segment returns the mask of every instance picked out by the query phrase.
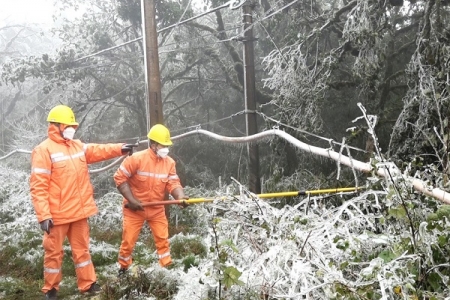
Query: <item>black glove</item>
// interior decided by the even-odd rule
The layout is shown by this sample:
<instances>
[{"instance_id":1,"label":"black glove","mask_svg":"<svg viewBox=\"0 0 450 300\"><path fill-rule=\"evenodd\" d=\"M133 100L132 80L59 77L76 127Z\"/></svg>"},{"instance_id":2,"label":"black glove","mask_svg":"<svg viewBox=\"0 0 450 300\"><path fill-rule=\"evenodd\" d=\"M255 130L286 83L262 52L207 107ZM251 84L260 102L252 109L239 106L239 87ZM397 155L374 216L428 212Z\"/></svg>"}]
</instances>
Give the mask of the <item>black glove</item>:
<instances>
[{"instance_id":1,"label":"black glove","mask_svg":"<svg viewBox=\"0 0 450 300\"><path fill-rule=\"evenodd\" d=\"M47 219L41 222L40 223L40 227L41 229L49 234L50 234L50 230L53 226L53 221L50 217L50 219Z\"/></svg>"},{"instance_id":2,"label":"black glove","mask_svg":"<svg viewBox=\"0 0 450 300\"><path fill-rule=\"evenodd\" d=\"M121 149L123 155L128 153L129 157L130 156L133 154L133 150L135 150L132 148L139 146L136 144L124 144Z\"/></svg>"}]
</instances>

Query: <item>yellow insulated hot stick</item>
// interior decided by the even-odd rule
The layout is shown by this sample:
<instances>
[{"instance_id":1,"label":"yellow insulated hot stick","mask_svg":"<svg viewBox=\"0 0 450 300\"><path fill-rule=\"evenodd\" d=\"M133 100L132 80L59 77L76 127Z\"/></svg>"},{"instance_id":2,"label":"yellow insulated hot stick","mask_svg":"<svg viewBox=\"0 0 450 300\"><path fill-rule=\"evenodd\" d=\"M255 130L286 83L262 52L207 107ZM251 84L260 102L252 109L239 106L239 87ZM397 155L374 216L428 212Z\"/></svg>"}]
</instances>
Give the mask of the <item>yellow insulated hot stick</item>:
<instances>
[{"instance_id":1,"label":"yellow insulated hot stick","mask_svg":"<svg viewBox=\"0 0 450 300\"><path fill-rule=\"evenodd\" d=\"M262 198L268 198L287 197L292 196L311 195L331 193L348 192L361 190L364 188L358 187L347 187L345 188L336 188L316 190L304 191L280 192L276 193L272 193L256 194L257 197ZM192 204L208 202L212 202L215 200L224 200L228 198L223 196L224 197L206 198L192 198L188 200L168 200L158 201L152 202L142 203L142 206L169 205L174 204ZM127 207L127 205L124 206Z\"/></svg>"},{"instance_id":2,"label":"yellow insulated hot stick","mask_svg":"<svg viewBox=\"0 0 450 300\"><path fill-rule=\"evenodd\" d=\"M260 198L267 198L286 197L291 196L312 195L319 194L332 193L347 192L356 191L362 189L364 189L360 187L348 187L344 188L338 188L324 189L318 190L302 191L284 192L274 193L258 194L257 196Z\"/></svg>"}]
</instances>

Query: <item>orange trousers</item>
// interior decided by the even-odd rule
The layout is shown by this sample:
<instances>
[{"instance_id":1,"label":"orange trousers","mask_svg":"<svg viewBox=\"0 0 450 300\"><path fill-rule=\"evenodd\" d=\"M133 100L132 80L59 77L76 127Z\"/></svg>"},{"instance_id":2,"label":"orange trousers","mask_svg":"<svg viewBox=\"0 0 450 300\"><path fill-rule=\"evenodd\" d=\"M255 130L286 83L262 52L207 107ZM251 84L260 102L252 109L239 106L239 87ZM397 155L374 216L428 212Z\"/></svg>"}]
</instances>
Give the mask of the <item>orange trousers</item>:
<instances>
[{"instance_id":1,"label":"orange trousers","mask_svg":"<svg viewBox=\"0 0 450 300\"><path fill-rule=\"evenodd\" d=\"M97 279L89 251L89 226L86 218L69 224L56 225L50 230L50 234L44 233L43 243L43 247L45 251L44 260L44 284L42 291L45 293L53 288L59 291L59 285L61 281L62 277L63 245L65 238L67 235L72 251L72 257L75 267L78 289L82 292L86 292Z\"/></svg>"},{"instance_id":2,"label":"orange trousers","mask_svg":"<svg viewBox=\"0 0 450 300\"><path fill-rule=\"evenodd\" d=\"M156 247L160 265L164 267L170 265L172 262L170 254L170 247L168 237L168 222L164 210L164 208L156 213L153 209L148 207L143 211L134 211L124 208L123 219L123 229L121 246L120 247L118 261L121 268L128 269L132 262L132 255L135 245L145 221L147 221L152 233Z\"/></svg>"}]
</instances>

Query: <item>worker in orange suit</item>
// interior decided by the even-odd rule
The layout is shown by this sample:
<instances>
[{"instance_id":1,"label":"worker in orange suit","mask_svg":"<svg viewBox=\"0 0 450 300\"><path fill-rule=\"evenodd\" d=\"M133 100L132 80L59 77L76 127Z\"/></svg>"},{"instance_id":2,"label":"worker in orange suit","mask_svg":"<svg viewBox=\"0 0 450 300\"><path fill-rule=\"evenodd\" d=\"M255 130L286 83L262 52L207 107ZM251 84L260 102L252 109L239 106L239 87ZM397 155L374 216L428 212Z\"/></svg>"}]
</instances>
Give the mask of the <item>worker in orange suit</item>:
<instances>
[{"instance_id":1,"label":"worker in orange suit","mask_svg":"<svg viewBox=\"0 0 450 300\"><path fill-rule=\"evenodd\" d=\"M97 283L97 279L89 251L89 233L88 218L98 212L93 196L93 191L87 165L131 153L134 145L124 144L86 144L73 138L78 125L71 107L63 105L57 105L48 113L48 138L33 149L31 160L31 170L30 185L31 197L40 227L44 231L43 246L45 252L44 261L44 284L42 290L45 294L45 299L57 299L57 293L62 277L63 243L66 236L72 249L72 256L75 266L78 288L81 293L98 293L101 289Z\"/></svg>"},{"instance_id":2,"label":"worker in orange suit","mask_svg":"<svg viewBox=\"0 0 450 300\"><path fill-rule=\"evenodd\" d=\"M160 266L165 267L172 263L168 236L168 224L164 205L145 206L146 203L156 202L164 200L165 192L169 193L177 200L187 199L176 172L176 162L168 156L169 148L172 144L169 130L161 124L156 124L150 129L148 136L150 143L149 148L138 152L126 158L114 175L114 180L119 191L123 196L123 227L122 240L119 252L118 261L120 265L119 276L125 274L132 263L132 253L145 220L151 229L156 247Z\"/></svg>"}]
</instances>

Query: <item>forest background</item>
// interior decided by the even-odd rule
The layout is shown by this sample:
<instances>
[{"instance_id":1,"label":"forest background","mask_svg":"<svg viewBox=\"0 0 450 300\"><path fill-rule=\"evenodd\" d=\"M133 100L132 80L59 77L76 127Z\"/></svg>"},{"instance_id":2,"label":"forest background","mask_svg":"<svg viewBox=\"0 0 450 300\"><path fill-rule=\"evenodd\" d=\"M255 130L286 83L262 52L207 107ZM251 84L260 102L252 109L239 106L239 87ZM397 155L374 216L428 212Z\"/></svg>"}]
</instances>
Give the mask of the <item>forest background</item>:
<instances>
[{"instance_id":1,"label":"forest background","mask_svg":"<svg viewBox=\"0 0 450 300\"><path fill-rule=\"evenodd\" d=\"M148 231L134 253L147 268L140 269L128 283L111 280L120 239L120 201L111 179L115 168L91 176L101 213L92 222L94 261L105 283L103 297L109 299L149 297L165 299L445 299L449 297L449 210L445 204L417 193L401 178L382 179L373 174L363 174L298 149L286 141L274 137L259 142L261 178L264 192L289 191L364 185L364 193L261 201L246 192L247 156L245 144L228 145L199 135L177 140L170 154L177 162L177 170L191 197L240 195L239 200L194 206L183 210L172 208L171 221L172 253L179 262L172 270L159 269L151 252L152 242ZM277 127L309 145L342 151L357 160L372 163L394 163L404 175L419 178L432 186L448 190L450 26L450 4L447 0L413 1L392 0L380 1L263 0L253 3L255 46L256 95L259 132ZM145 92L140 0L62 0L56 2L55 27L48 29L32 24L7 24L0 28L1 102L0 151L4 155L18 149L30 150L46 137L46 116L50 108L60 103L72 106L80 126L76 135L85 142L135 142L146 138L148 109ZM225 5L228 1L156 1L164 120L174 136L200 128L225 136L245 136L244 81L242 53L242 11ZM38 291L42 274L40 238L28 193L29 154L17 154L2 160L1 235L0 263L7 268L0 269L0 295L12 299L33 298ZM205 16L182 24L177 23L208 11ZM371 117L371 124L360 117L367 112ZM66 273L74 275L69 261Z\"/></svg>"}]
</instances>

